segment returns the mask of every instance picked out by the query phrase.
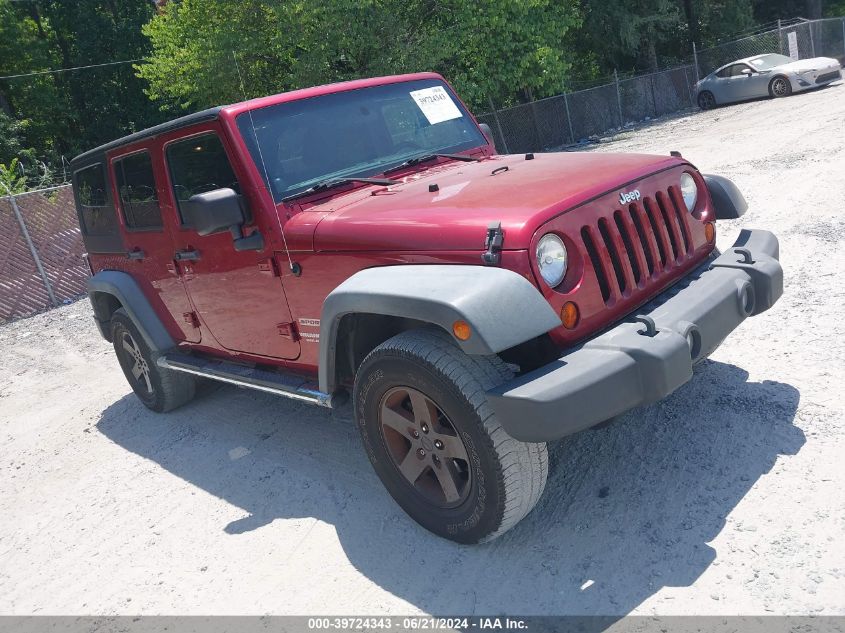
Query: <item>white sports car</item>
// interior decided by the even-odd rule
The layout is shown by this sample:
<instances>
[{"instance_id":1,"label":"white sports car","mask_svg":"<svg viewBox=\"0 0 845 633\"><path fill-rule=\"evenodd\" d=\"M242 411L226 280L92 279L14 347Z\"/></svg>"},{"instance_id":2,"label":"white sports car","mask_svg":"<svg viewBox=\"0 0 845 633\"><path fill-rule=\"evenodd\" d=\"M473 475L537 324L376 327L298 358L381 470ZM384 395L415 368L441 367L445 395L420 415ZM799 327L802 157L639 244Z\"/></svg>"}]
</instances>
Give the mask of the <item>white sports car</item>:
<instances>
[{"instance_id":1,"label":"white sports car","mask_svg":"<svg viewBox=\"0 0 845 633\"><path fill-rule=\"evenodd\" d=\"M697 102L701 109L706 110L723 104L762 97L786 97L792 93L826 85L841 78L841 65L836 59L820 57L796 61L781 54L764 54L735 61L723 66L704 78L696 84Z\"/></svg>"}]
</instances>

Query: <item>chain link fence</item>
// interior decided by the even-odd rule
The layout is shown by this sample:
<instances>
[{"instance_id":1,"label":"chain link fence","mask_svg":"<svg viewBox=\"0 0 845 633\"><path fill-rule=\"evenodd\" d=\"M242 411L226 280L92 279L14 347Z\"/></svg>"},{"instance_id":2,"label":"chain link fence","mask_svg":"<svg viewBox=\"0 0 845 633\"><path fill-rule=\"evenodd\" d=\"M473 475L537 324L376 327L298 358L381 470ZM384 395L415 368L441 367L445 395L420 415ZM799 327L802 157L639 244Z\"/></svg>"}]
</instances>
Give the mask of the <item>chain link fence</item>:
<instances>
[{"instance_id":1,"label":"chain link fence","mask_svg":"<svg viewBox=\"0 0 845 633\"><path fill-rule=\"evenodd\" d=\"M85 293L85 282L90 273L82 257L84 250L70 184L27 193L0 197L0 323L31 315L74 299Z\"/></svg>"},{"instance_id":2,"label":"chain link fence","mask_svg":"<svg viewBox=\"0 0 845 633\"><path fill-rule=\"evenodd\" d=\"M655 118L696 107L695 83L714 70L735 60L760 54L776 52L799 59L821 56L837 58L845 65L845 17L811 21L799 19L784 21L750 35L705 49L693 50L691 63L653 73L615 79L604 84L500 110L491 111L477 116L478 121L489 124L499 151L505 153L553 151L594 140L601 135Z\"/></svg>"}]
</instances>

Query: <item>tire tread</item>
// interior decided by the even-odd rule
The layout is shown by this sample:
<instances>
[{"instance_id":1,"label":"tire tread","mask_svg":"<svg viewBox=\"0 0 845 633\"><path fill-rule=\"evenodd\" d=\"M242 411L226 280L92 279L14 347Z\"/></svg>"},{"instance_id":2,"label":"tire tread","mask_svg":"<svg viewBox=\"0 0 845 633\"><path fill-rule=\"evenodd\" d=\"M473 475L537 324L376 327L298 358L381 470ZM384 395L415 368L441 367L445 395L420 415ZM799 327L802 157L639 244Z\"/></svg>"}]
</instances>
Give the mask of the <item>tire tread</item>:
<instances>
[{"instance_id":1,"label":"tire tread","mask_svg":"<svg viewBox=\"0 0 845 633\"><path fill-rule=\"evenodd\" d=\"M545 443L525 443L510 437L499 423L490 407L486 397L487 390L511 378L513 374L508 365L497 356L469 356L459 349L448 334L440 330L421 329L403 332L376 347L362 364L366 364L371 356L386 353L400 354L426 363L438 373L452 383L474 410L489 440L498 462L504 502L498 526L478 542L489 542L512 528L531 511L542 495L548 475L548 451Z\"/></svg>"}]
</instances>

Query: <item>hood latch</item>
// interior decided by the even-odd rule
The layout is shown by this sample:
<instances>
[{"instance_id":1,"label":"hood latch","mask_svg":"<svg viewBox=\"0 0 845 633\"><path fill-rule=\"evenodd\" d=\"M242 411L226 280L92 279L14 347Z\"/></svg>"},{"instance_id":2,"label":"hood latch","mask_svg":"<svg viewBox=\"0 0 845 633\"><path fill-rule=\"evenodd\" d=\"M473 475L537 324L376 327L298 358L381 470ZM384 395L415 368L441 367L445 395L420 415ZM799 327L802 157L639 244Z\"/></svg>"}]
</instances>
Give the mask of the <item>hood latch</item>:
<instances>
[{"instance_id":1,"label":"hood latch","mask_svg":"<svg viewBox=\"0 0 845 633\"><path fill-rule=\"evenodd\" d=\"M501 228L501 222L492 222L488 224L485 245L485 251L481 256L483 264L489 266L494 266L499 264L501 259L501 252L503 244L503 232Z\"/></svg>"}]
</instances>

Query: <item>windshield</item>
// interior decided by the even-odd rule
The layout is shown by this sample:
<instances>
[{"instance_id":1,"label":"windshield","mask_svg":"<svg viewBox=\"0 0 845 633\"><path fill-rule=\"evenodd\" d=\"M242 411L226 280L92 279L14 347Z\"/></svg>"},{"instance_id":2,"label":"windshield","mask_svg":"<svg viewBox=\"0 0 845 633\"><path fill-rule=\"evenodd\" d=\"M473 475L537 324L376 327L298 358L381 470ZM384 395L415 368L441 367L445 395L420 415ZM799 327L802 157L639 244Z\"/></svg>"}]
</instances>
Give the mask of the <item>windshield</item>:
<instances>
[{"instance_id":1,"label":"windshield","mask_svg":"<svg viewBox=\"0 0 845 633\"><path fill-rule=\"evenodd\" d=\"M756 70L767 70L781 65L790 63L794 61L789 57L778 54L768 54L749 60L749 62Z\"/></svg>"},{"instance_id":2,"label":"windshield","mask_svg":"<svg viewBox=\"0 0 845 633\"><path fill-rule=\"evenodd\" d=\"M260 172L265 177L262 159L266 166L266 178L276 203L325 180L370 176L381 173L413 157L435 153L453 153L485 145L486 141L468 113L441 80L428 79L377 86L342 92L270 106L238 115L237 125Z\"/></svg>"}]
</instances>

